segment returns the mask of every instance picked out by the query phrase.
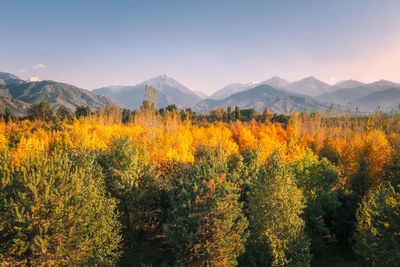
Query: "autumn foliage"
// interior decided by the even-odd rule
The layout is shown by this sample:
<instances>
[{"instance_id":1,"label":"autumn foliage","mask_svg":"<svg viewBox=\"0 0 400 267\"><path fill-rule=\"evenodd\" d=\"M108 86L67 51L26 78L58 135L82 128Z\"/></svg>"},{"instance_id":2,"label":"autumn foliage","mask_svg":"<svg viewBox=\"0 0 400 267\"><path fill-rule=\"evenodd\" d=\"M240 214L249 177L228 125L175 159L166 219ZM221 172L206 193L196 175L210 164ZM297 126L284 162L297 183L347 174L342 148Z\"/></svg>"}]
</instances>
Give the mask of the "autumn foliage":
<instances>
[{"instance_id":1,"label":"autumn foliage","mask_svg":"<svg viewBox=\"0 0 400 267\"><path fill-rule=\"evenodd\" d=\"M371 235L368 222L374 208L385 209L390 215L392 207L398 209L395 193L399 179L400 113L384 114L378 113L367 116L350 116L345 114L293 113L285 120L266 111L262 114L253 114L251 120L240 121L240 108L227 114L222 108L209 115L213 122L175 109L164 110L162 114L150 106L134 113L110 107L94 112L87 111L78 116L66 114L48 119L4 120L0 122L1 178L0 259L8 264L19 263L35 264L40 261L50 264L72 261L77 264L95 264L116 262L122 250L129 251L158 238L171 256L165 258L165 264L226 266L244 263L275 265L308 265L312 255L317 255L328 243L341 242L350 249L355 244L353 232L360 231L357 235L358 248L368 245ZM394 197L381 200L378 196L388 193L381 184L392 183ZM88 209L94 201L101 203L101 207ZM100 238L96 233L109 232L113 232ZM81 253L70 254L69 250L77 250ZM101 224L92 218L99 218Z\"/></svg>"}]
</instances>

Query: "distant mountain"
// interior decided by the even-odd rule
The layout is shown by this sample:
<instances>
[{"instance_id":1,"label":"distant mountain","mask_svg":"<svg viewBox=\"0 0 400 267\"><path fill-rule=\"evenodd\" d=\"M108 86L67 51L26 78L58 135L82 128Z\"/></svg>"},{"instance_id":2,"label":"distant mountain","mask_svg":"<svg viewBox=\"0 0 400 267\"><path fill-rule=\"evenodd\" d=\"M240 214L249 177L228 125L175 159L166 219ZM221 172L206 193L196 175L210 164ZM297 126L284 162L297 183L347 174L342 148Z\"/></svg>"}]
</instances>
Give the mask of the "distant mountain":
<instances>
[{"instance_id":1,"label":"distant mountain","mask_svg":"<svg viewBox=\"0 0 400 267\"><path fill-rule=\"evenodd\" d=\"M213 109L217 108L221 106L226 108L230 105L233 109L236 105L242 108L254 108L261 113L267 106L271 112L284 113L289 113L293 109L298 111L302 111L307 108L312 111L317 110L324 110L330 105L326 104L307 96L292 94L286 91L275 89L269 85L263 84L248 90L234 94L226 98L221 100L207 99L193 106L194 111L202 113L204 112L208 112Z\"/></svg>"},{"instance_id":2,"label":"distant mountain","mask_svg":"<svg viewBox=\"0 0 400 267\"><path fill-rule=\"evenodd\" d=\"M327 93L317 97L319 100L326 101L341 105L345 105L350 102L354 102L359 99L375 92L380 92L392 87L399 87L399 84L384 80L379 81L368 84L363 84L359 86L353 88L347 89L342 89L329 93Z\"/></svg>"},{"instance_id":3,"label":"distant mountain","mask_svg":"<svg viewBox=\"0 0 400 267\"><path fill-rule=\"evenodd\" d=\"M8 85L0 89L0 96L30 104L37 104L44 100L48 101L52 108L57 109L62 106L73 111L77 107L83 105L88 106L92 109L97 109L103 107L108 103L114 105L120 105L112 100L103 96L99 96L87 90L82 89L72 85L51 81L43 81L41 82L27 82L19 84L17 83Z\"/></svg>"},{"instance_id":4,"label":"distant mountain","mask_svg":"<svg viewBox=\"0 0 400 267\"><path fill-rule=\"evenodd\" d=\"M208 95L201 91L194 91L194 93L202 99L204 99L208 98Z\"/></svg>"},{"instance_id":5,"label":"distant mountain","mask_svg":"<svg viewBox=\"0 0 400 267\"><path fill-rule=\"evenodd\" d=\"M219 100L226 98L233 94L247 90L251 88L254 88L259 83L255 82L252 82L244 84L240 83L236 83L228 85L217 91L209 97L210 99Z\"/></svg>"},{"instance_id":6,"label":"distant mountain","mask_svg":"<svg viewBox=\"0 0 400 267\"><path fill-rule=\"evenodd\" d=\"M289 84L284 88L288 91L293 93L302 94L310 96L317 96L327 92L330 91L331 87L330 85L323 82L319 80L312 76L300 80Z\"/></svg>"},{"instance_id":7,"label":"distant mountain","mask_svg":"<svg viewBox=\"0 0 400 267\"><path fill-rule=\"evenodd\" d=\"M291 83L277 76L275 76L267 80L260 83L261 84L266 84L278 89L283 89L287 87L287 86Z\"/></svg>"},{"instance_id":8,"label":"distant mountain","mask_svg":"<svg viewBox=\"0 0 400 267\"><path fill-rule=\"evenodd\" d=\"M175 104L181 108L199 102L202 98L192 91L172 78L165 75L162 75L133 86L113 86L105 87L93 90L92 92L101 95L111 98L127 107L131 109L139 109L142 103L145 95L145 84L149 85L158 91L158 107L165 107L171 104Z\"/></svg>"},{"instance_id":9,"label":"distant mountain","mask_svg":"<svg viewBox=\"0 0 400 267\"><path fill-rule=\"evenodd\" d=\"M334 91L342 89L349 89L354 88L359 86L364 85L364 83L354 80L350 79L352 80L344 80L339 82L332 86L331 92L332 91Z\"/></svg>"},{"instance_id":10,"label":"distant mountain","mask_svg":"<svg viewBox=\"0 0 400 267\"><path fill-rule=\"evenodd\" d=\"M0 87L11 84L18 84L25 83L25 81L21 79L17 76L9 73L1 72L0 73Z\"/></svg>"},{"instance_id":11,"label":"distant mountain","mask_svg":"<svg viewBox=\"0 0 400 267\"><path fill-rule=\"evenodd\" d=\"M358 108L363 111L371 112L375 110L377 106L380 106L383 111L390 111L394 109L396 110L400 104L400 87L395 88L391 87L386 89L382 91L377 91L362 97L354 101L353 106Z\"/></svg>"},{"instance_id":12,"label":"distant mountain","mask_svg":"<svg viewBox=\"0 0 400 267\"><path fill-rule=\"evenodd\" d=\"M258 85L265 84L269 85L277 89L281 89L297 94L301 94L305 95L314 96L320 95L331 90L331 86L311 76L307 78L294 82L290 82L277 76L276 76L264 81L256 83L255 82L243 84L241 83L237 83L229 85L217 91L217 92L210 96L211 99L218 100L223 99L232 95L236 93L248 90Z\"/></svg>"}]
</instances>

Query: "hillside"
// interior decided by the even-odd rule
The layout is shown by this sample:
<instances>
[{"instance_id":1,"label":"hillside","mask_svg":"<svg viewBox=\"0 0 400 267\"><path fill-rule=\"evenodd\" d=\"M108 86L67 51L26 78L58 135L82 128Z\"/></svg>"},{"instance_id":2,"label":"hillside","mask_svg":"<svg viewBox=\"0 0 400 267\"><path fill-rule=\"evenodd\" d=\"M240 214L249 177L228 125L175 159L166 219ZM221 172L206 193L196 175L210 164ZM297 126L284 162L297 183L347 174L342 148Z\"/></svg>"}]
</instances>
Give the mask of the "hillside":
<instances>
[{"instance_id":1,"label":"hillside","mask_svg":"<svg viewBox=\"0 0 400 267\"><path fill-rule=\"evenodd\" d=\"M31 104L37 104L44 100L48 101L52 108L56 109L61 106L74 111L76 107L83 105L88 106L92 109L97 109L103 107L108 103L114 105L120 105L116 102L103 96L98 96L87 90L82 89L72 85L51 81L44 81L40 82L33 82L8 85L0 89L0 95L9 98Z\"/></svg>"},{"instance_id":2,"label":"hillside","mask_svg":"<svg viewBox=\"0 0 400 267\"><path fill-rule=\"evenodd\" d=\"M317 97L319 100L326 101L341 105L345 105L350 102L354 102L366 96L375 92L380 92L392 87L397 87L400 85L395 83L383 80L382 80L368 84L363 84L363 85L348 89L342 89L329 93L327 93ZM357 102L360 103L362 102Z\"/></svg>"},{"instance_id":3,"label":"hillside","mask_svg":"<svg viewBox=\"0 0 400 267\"><path fill-rule=\"evenodd\" d=\"M357 106L360 110L364 111L371 112L375 110L377 106L380 106L382 110L386 111L390 111L394 109L397 110L400 104L400 87L396 88L389 88L382 91L374 92L361 98L354 101L353 106Z\"/></svg>"}]
</instances>

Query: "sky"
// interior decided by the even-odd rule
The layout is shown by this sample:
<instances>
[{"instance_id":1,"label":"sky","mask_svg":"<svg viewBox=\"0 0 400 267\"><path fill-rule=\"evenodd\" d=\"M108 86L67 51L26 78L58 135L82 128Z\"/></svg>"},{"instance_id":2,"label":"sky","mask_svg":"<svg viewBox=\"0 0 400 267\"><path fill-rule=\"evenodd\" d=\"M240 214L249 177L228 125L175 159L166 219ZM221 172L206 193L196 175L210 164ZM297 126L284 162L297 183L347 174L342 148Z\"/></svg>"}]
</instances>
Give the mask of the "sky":
<instances>
[{"instance_id":1,"label":"sky","mask_svg":"<svg viewBox=\"0 0 400 267\"><path fill-rule=\"evenodd\" d=\"M69 83L89 90L110 85L133 85L158 75L166 74L192 89L210 94L227 85L236 82L262 81L276 75L291 81L313 76L331 84L347 79L354 79L367 82L383 79L400 82L400 0L278 0L274 1L230 0L185 0L113 1L109 0L83 1L3 0L0 6L0 23L2 30L0 36L0 71L9 72L26 79L32 76Z\"/></svg>"}]
</instances>

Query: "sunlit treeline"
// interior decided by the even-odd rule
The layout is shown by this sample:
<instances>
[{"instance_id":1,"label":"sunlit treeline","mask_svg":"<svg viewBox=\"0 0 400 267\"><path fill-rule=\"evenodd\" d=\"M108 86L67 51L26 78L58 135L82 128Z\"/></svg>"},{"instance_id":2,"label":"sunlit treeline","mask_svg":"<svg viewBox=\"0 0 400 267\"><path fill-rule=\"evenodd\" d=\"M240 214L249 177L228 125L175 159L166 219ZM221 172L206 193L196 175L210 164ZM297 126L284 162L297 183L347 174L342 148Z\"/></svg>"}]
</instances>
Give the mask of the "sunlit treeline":
<instances>
[{"instance_id":1,"label":"sunlit treeline","mask_svg":"<svg viewBox=\"0 0 400 267\"><path fill-rule=\"evenodd\" d=\"M133 122L125 124L120 123L117 116L95 115L58 123L26 120L17 123L11 122L0 122L0 149L8 148L8 152L12 159L13 164L18 165L26 156L35 151L50 151L82 148L107 150L114 139L126 137L146 148L153 160L159 164L167 161L184 162L193 162L196 149L200 144L209 147L220 147L229 154L251 149L258 149L264 162L274 150L278 149L284 159L289 162L301 159L308 151L327 158L336 165L340 171L341 182L343 186L348 182L349 178L357 172L363 158L367 161L371 178L379 179L385 166L389 166L393 151L399 147L400 143L399 118L388 120L379 115L373 115L369 117L349 118L336 119L306 114L292 114L287 125L277 123L252 121L244 123L240 121L207 123L194 123L190 120L181 120L178 114L172 113L162 117L143 112L137 115Z\"/></svg>"}]
</instances>

